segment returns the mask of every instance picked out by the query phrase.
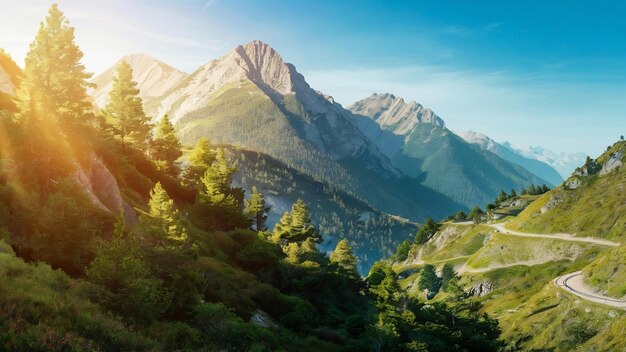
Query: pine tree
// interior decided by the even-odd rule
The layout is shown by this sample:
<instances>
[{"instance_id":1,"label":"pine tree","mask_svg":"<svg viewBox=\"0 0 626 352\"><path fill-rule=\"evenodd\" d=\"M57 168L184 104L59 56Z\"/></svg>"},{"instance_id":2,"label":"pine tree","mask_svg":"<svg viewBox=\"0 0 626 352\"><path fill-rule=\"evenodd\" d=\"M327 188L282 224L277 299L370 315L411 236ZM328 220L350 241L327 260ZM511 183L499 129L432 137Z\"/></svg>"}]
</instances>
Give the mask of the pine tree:
<instances>
[{"instance_id":1,"label":"pine tree","mask_svg":"<svg viewBox=\"0 0 626 352\"><path fill-rule=\"evenodd\" d=\"M419 279L418 284L419 290L427 290L431 294L438 292L440 283L439 279L436 274L435 267L427 263L421 270Z\"/></svg>"},{"instance_id":2,"label":"pine tree","mask_svg":"<svg viewBox=\"0 0 626 352\"><path fill-rule=\"evenodd\" d=\"M457 275L452 264L448 263L445 263L442 269L441 284L443 290L447 289L449 283L453 280L457 279Z\"/></svg>"},{"instance_id":3,"label":"pine tree","mask_svg":"<svg viewBox=\"0 0 626 352\"><path fill-rule=\"evenodd\" d=\"M484 212L481 208L480 206L476 205L470 212L467 216L467 219L470 220L475 221L473 222L478 223L481 221L484 214Z\"/></svg>"},{"instance_id":4,"label":"pine tree","mask_svg":"<svg viewBox=\"0 0 626 352\"><path fill-rule=\"evenodd\" d=\"M51 189L56 180L69 174L75 168L68 156L74 151L86 151L89 142L87 130L93 118L92 109L86 90L93 85L87 81L91 76L80 62L84 55L74 41L74 30L56 4L51 6L45 21L41 23L34 42L30 44L30 48L26 56L22 80L16 92L17 107L19 112L14 116L20 128L19 134L24 137L18 144L22 159L30 161L28 170L23 171L30 177L36 178L36 182L47 190Z\"/></svg>"},{"instance_id":5,"label":"pine tree","mask_svg":"<svg viewBox=\"0 0 626 352\"><path fill-rule=\"evenodd\" d=\"M200 184L200 179L206 172L216 159L216 153L211 149L211 145L208 140L203 138L198 141L189 155L189 165L184 172L184 179L187 184L199 186Z\"/></svg>"},{"instance_id":6,"label":"pine tree","mask_svg":"<svg viewBox=\"0 0 626 352\"><path fill-rule=\"evenodd\" d=\"M244 189L231 187L233 174L236 172L236 168L230 166L225 156L223 149L218 149L215 160L200 179L200 189L194 211L196 220L201 227L207 229L230 230L236 228L243 228L248 227L249 221L243 214L244 206Z\"/></svg>"},{"instance_id":7,"label":"pine tree","mask_svg":"<svg viewBox=\"0 0 626 352\"><path fill-rule=\"evenodd\" d=\"M253 186L252 191L251 197L246 202L246 214L251 218L256 231L265 231L267 228L265 222L267 218L267 215L271 207L267 206L264 198L262 194L258 193L256 186Z\"/></svg>"},{"instance_id":8,"label":"pine tree","mask_svg":"<svg viewBox=\"0 0 626 352\"><path fill-rule=\"evenodd\" d=\"M42 119L55 120L63 125L72 124L80 124L94 116L90 113L92 108L88 100L87 88L92 86L87 80L93 75L86 72L84 67L80 62L84 54L74 42L74 28L70 26L68 21L57 5L53 3L44 22L41 23L34 42L32 43L25 59L25 68L23 74L23 79L17 91L17 98L19 110L18 119Z\"/></svg>"},{"instance_id":9,"label":"pine tree","mask_svg":"<svg viewBox=\"0 0 626 352\"><path fill-rule=\"evenodd\" d=\"M513 198L517 197L517 193L516 193L515 189L511 189L510 197Z\"/></svg>"},{"instance_id":10,"label":"pine tree","mask_svg":"<svg viewBox=\"0 0 626 352\"><path fill-rule=\"evenodd\" d=\"M310 239L314 242L317 243L321 242L321 237L311 222L311 218L308 206L299 198L293 205L290 213L286 212L275 226L273 233L273 239L277 242L284 240L291 242L301 242Z\"/></svg>"},{"instance_id":11,"label":"pine tree","mask_svg":"<svg viewBox=\"0 0 626 352\"><path fill-rule=\"evenodd\" d=\"M216 155L216 159L206 171L200 180L204 187L201 195L205 201L215 204L223 201L230 193L233 174L236 172L236 168L230 167L224 153L223 149L218 149Z\"/></svg>"},{"instance_id":12,"label":"pine tree","mask_svg":"<svg viewBox=\"0 0 626 352\"><path fill-rule=\"evenodd\" d=\"M164 117L160 119L156 125L153 141L151 143L151 156L157 163L160 168L169 174L176 177L180 171L179 167L176 161L183 154L181 150L181 145L176 135L174 127L166 114Z\"/></svg>"},{"instance_id":13,"label":"pine tree","mask_svg":"<svg viewBox=\"0 0 626 352\"><path fill-rule=\"evenodd\" d=\"M424 244L436 233L438 229L438 225L434 222L432 218L429 217L424 225L421 226L416 235L415 240L415 244ZM455 219L456 221L456 216Z\"/></svg>"},{"instance_id":14,"label":"pine tree","mask_svg":"<svg viewBox=\"0 0 626 352\"><path fill-rule=\"evenodd\" d=\"M149 214L153 219L157 221L161 229L169 239L180 242L185 242L187 239L187 234L179 212L175 207L174 202L158 181L150 192L149 209Z\"/></svg>"},{"instance_id":15,"label":"pine tree","mask_svg":"<svg viewBox=\"0 0 626 352\"><path fill-rule=\"evenodd\" d=\"M124 151L127 144L133 145L139 149L144 149L150 132L149 118L145 114L139 92L136 87L137 83L133 81L132 77L133 71L129 64L123 60L118 67L116 76L113 82L113 86L109 94L109 100L103 111L108 123L110 124L110 130L113 135L119 137Z\"/></svg>"},{"instance_id":16,"label":"pine tree","mask_svg":"<svg viewBox=\"0 0 626 352\"><path fill-rule=\"evenodd\" d=\"M348 272L356 272L356 266L357 262L356 259L352 253L348 241L342 238L337 244L335 249L330 256L330 261L338 265L339 267Z\"/></svg>"},{"instance_id":17,"label":"pine tree","mask_svg":"<svg viewBox=\"0 0 626 352\"><path fill-rule=\"evenodd\" d=\"M404 261L407 259L409 252L411 248L411 244L409 240L405 240L398 245L396 252L393 257L393 260L400 262Z\"/></svg>"}]
</instances>

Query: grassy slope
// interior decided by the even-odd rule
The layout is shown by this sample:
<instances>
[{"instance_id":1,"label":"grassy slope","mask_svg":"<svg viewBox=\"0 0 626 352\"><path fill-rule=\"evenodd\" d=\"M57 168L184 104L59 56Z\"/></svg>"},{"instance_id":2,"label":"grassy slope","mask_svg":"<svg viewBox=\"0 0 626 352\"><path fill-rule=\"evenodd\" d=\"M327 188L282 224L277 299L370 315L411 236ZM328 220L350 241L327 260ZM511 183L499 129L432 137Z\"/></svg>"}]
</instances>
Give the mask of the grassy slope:
<instances>
[{"instance_id":1,"label":"grassy slope","mask_svg":"<svg viewBox=\"0 0 626 352\"><path fill-rule=\"evenodd\" d=\"M614 240L620 240L626 237L626 168L622 167L604 176L594 175L581 178L583 184L575 190L567 190L560 188L551 191L541 197L527 208L513 221L508 225L513 229L530 232L553 233L560 232L573 233L580 236L602 237ZM620 141L598 159L602 163L613 152L626 149L626 143ZM540 209L552 198L561 198L562 200L556 207L542 214Z\"/></svg>"},{"instance_id":2,"label":"grassy slope","mask_svg":"<svg viewBox=\"0 0 626 352\"><path fill-rule=\"evenodd\" d=\"M151 350L159 345L152 339L133 331L98 305L91 302L85 293L85 286L82 282L70 279L66 274L58 270L52 270L47 264L28 264L15 256L10 246L0 240L0 332L0 350L95 350L96 346L107 346L108 350Z\"/></svg>"},{"instance_id":3,"label":"grassy slope","mask_svg":"<svg viewBox=\"0 0 626 352\"><path fill-rule=\"evenodd\" d=\"M604 255L598 258L583 269L584 276L587 283L595 287L604 293L610 296L623 299L626 295L626 247L621 246L613 249Z\"/></svg>"}]
</instances>

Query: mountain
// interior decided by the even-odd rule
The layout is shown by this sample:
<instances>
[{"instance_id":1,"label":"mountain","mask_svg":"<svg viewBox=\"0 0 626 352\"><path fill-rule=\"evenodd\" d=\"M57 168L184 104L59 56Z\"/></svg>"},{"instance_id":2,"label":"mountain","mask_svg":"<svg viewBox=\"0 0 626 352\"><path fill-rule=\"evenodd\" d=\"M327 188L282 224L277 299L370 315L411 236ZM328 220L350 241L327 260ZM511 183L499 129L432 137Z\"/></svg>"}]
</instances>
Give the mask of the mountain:
<instances>
[{"instance_id":1,"label":"mountain","mask_svg":"<svg viewBox=\"0 0 626 352\"><path fill-rule=\"evenodd\" d=\"M464 131L456 133L462 138L469 143L479 145L481 149L489 151L497 155L503 159L521 166L537 176L549 182L551 187L558 185L564 180L561 176L553 167L542 161L522 155L516 150L511 148L510 145L505 146L498 143L484 134L472 131Z\"/></svg>"},{"instance_id":2,"label":"mountain","mask_svg":"<svg viewBox=\"0 0 626 352\"><path fill-rule=\"evenodd\" d=\"M389 94L375 94L355 103L349 107L357 124L365 134L369 136L392 161L393 165L410 177L420 179L424 185L445 195L467 208L490 203L502 189L519 189L523 186L548 182L529 172L523 167L504 160L495 154L468 143L447 129L443 120L430 110L414 102L406 103L401 99Z\"/></svg>"},{"instance_id":3,"label":"mountain","mask_svg":"<svg viewBox=\"0 0 626 352\"><path fill-rule=\"evenodd\" d=\"M351 112L345 109L330 97L313 90L292 64L286 63L274 49L259 40L235 48L221 58L208 62L172 88L156 102L145 103L148 114L155 116L169 115L175 124L183 144L192 145L200 138L209 138L212 142L260 152L278 160L300 172L363 201L383 212L394 214L413 220L422 220L428 216L441 217L461 206L449 198L422 185L419 180L404 176L354 122Z\"/></svg>"},{"instance_id":4,"label":"mountain","mask_svg":"<svg viewBox=\"0 0 626 352\"><path fill-rule=\"evenodd\" d=\"M502 337L510 343L511 350L528 351L548 350L561 351L626 351L626 341L620 333L626 326L626 316L623 312L626 296L626 247L624 243L626 236L626 170L623 166L626 161L626 142L618 141L608 148L603 154L580 165L572 176L560 185L542 195L512 195L479 223L443 222L425 244L412 244L407 260L394 263L394 268L404 280L404 284L415 296L424 297L423 290L419 290L420 269L429 264L442 271L445 263L455 269L465 287L465 295L472 296L472 302L483 304L481 311L497 318L502 331ZM495 213L514 208L522 211L509 222L491 222ZM449 297L450 289L436 294L434 300L444 300Z\"/></svg>"},{"instance_id":5,"label":"mountain","mask_svg":"<svg viewBox=\"0 0 626 352\"><path fill-rule=\"evenodd\" d=\"M567 154L563 152L556 152L544 148L540 146L530 146L518 148L507 142L503 142L503 146L512 150L516 153L528 158L539 160L549 165L559 172L560 175L565 179L571 175L575 168L584 163L587 154L580 152Z\"/></svg>"},{"instance_id":6,"label":"mountain","mask_svg":"<svg viewBox=\"0 0 626 352\"><path fill-rule=\"evenodd\" d=\"M414 101L405 102L403 98L398 98L391 94L387 93L379 94L375 93L370 97L355 103L349 108L353 113L368 116L384 128L391 131L395 134L405 136L411 132L419 123L429 123L445 129L445 122L431 110L426 108Z\"/></svg>"},{"instance_id":7,"label":"mountain","mask_svg":"<svg viewBox=\"0 0 626 352\"><path fill-rule=\"evenodd\" d=\"M140 91L140 95L146 103L153 99L162 95L186 77L187 74L176 69L145 54L132 54L123 57L115 65L93 79L92 83L96 84L96 87L91 94L97 106L101 108L105 106L108 98L108 94L112 87L113 79L116 73L117 68L122 61L126 61L133 70L133 80L138 83L137 87Z\"/></svg>"}]
</instances>

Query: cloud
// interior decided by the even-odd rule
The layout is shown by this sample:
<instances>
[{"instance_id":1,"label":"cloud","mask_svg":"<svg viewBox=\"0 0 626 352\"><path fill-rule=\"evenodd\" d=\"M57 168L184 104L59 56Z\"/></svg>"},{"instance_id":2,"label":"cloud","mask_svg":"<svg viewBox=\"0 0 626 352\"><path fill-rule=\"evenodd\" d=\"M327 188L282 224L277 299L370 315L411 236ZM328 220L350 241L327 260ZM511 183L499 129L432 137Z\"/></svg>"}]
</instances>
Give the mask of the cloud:
<instances>
[{"instance_id":1,"label":"cloud","mask_svg":"<svg viewBox=\"0 0 626 352\"><path fill-rule=\"evenodd\" d=\"M218 1L216 0L208 0L204 5L201 11L202 14L204 14L208 9L210 7Z\"/></svg>"}]
</instances>

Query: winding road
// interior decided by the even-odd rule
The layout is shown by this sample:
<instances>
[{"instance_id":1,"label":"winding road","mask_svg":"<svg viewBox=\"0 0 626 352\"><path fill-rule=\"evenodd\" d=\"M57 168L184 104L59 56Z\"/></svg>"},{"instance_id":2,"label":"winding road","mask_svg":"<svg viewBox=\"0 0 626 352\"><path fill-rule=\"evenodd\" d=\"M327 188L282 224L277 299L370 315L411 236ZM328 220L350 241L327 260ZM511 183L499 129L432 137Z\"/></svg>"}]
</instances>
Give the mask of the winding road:
<instances>
[{"instance_id":1,"label":"winding road","mask_svg":"<svg viewBox=\"0 0 626 352\"><path fill-rule=\"evenodd\" d=\"M574 272L554 278L553 282L556 286L581 298L589 301L614 307L626 308L626 301L621 300L599 294L592 288L585 284L583 279L583 275L581 271ZM567 241L589 243L605 246L616 247L621 245L620 243L607 240L589 237L577 237L570 234L561 233L551 234L545 234L527 233L511 230L505 227L506 223L488 224L487 225L495 229L498 233L507 235L525 237L537 238L556 239ZM498 268L494 267L475 269L467 269L463 266L464 272L477 273L489 271ZM473 222L464 222L456 224L460 225L469 225ZM510 266L518 265L524 263L514 263Z\"/></svg>"},{"instance_id":2,"label":"winding road","mask_svg":"<svg viewBox=\"0 0 626 352\"><path fill-rule=\"evenodd\" d=\"M558 277L553 281L556 286L582 298L589 301L615 307L626 308L626 301L620 300L614 298L601 295L596 292L590 287L584 283L581 270L573 273L568 274Z\"/></svg>"}]
</instances>

